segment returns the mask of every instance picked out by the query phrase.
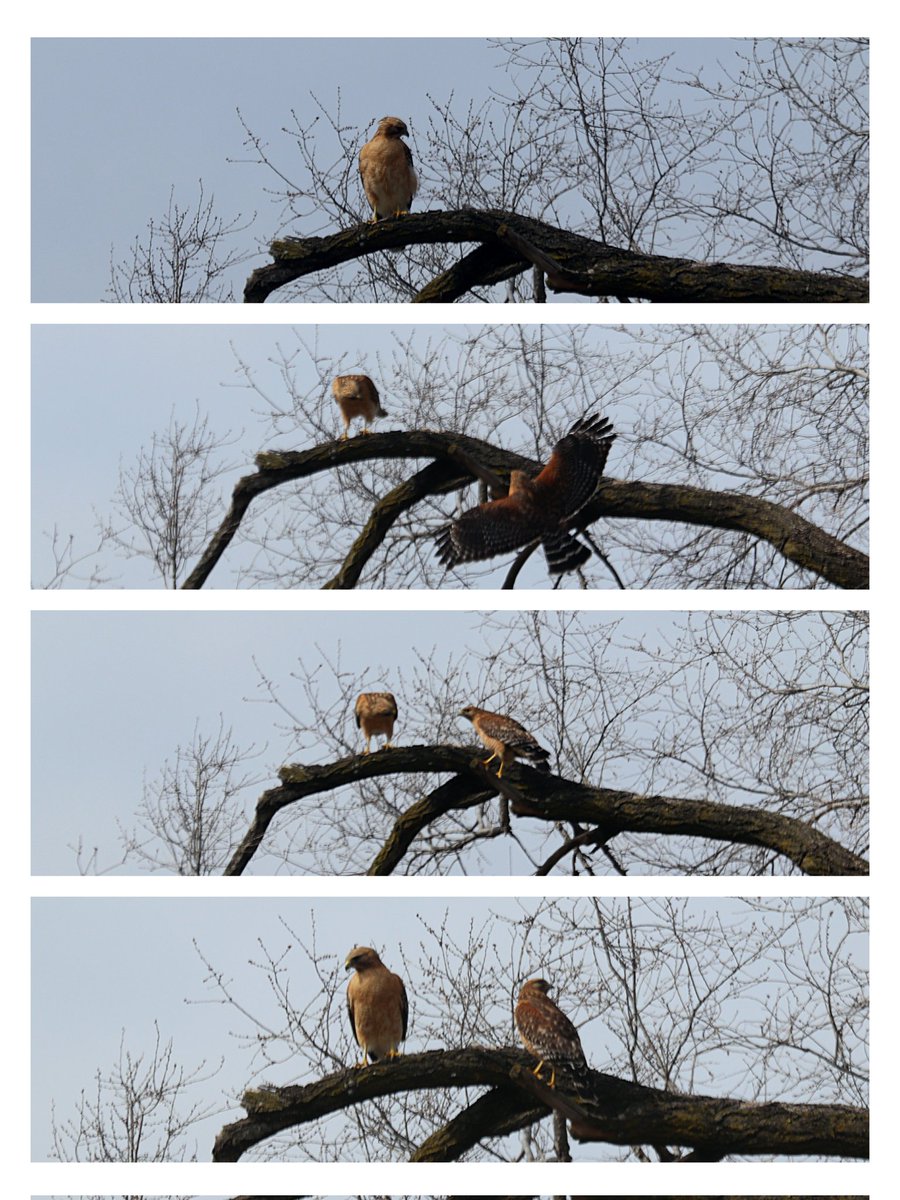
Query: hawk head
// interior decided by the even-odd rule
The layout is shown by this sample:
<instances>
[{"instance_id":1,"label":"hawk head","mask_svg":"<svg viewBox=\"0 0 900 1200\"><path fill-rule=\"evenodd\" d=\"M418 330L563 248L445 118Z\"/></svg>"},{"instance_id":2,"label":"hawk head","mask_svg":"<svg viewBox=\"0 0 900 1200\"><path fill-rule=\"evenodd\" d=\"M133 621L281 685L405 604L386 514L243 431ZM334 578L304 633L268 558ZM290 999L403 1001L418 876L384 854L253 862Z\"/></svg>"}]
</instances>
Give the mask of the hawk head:
<instances>
[{"instance_id":1,"label":"hawk head","mask_svg":"<svg viewBox=\"0 0 900 1200\"><path fill-rule=\"evenodd\" d=\"M380 120L376 133L379 135L391 138L397 138L410 135L406 124L402 119L392 116L386 116Z\"/></svg>"},{"instance_id":2,"label":"hawk head","mask_svg":"<svg viewBox=\"0 0 900 1200\"><path fill-rule=\"evenodd\" d=\"M358 971L377 966L383 966L382 962L374 949L367 947L354 947L347 956L345 963L345 970L355 969Z\"/></svg>"},{"instance_id":3,"label":"hawk head","mask_svg":"<svg viewBox=\"0 0 900 1200\"><path fill-rule=\"evenodd\" d=\"M548 997L551 991L551 986L548 982L541 978L537 978L526 981L522 988L526 987L540 992Z\"/></svg>"}]
</instances>

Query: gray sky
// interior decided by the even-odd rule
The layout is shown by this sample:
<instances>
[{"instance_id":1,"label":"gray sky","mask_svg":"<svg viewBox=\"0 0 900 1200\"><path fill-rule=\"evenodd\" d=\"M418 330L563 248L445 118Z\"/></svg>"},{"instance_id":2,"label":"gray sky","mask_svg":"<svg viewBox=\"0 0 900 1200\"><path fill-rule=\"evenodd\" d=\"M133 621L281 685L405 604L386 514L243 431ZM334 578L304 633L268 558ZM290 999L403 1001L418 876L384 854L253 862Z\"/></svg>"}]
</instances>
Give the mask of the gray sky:
<instances>
[{"instance_id":1,"label":"gray sky","mask_svg":"<svg viewBox=\"0 0 900 1200\"><path fill-rule=\"evenodd\" d=\"M195 204L200 179L223 217L259 215L252 229L241 236L248 250L280 233L301 231L282 228L280 210L267 199L275 177L248 164L237 109L289 176L297 164L296 150L281 130L292 125L292 109L305 126L317 113L311 93L332 113L340 90L343 120L356 125L393 112L408 119L415 154L417 132L423 138L428 94L443 103L455 92L455 109L462 114L471 98L478 106L493 86L503 91L506 78L497 66L502 56L483 39L278 38L266 39L36 38L32 57L33 300L62 302L99 301L106 297L111 243L121 257L148 223L166 210L171 186L181 205ZM648 57L675 49L677 65L691 69L734 54L734 43L724 39L640 39L640 48ZM234 271L237 294L252 267L268 260L261 251L256 260ZM429 208L428 193L419 193L416 209Z\"/></svg>"}]
</instances>

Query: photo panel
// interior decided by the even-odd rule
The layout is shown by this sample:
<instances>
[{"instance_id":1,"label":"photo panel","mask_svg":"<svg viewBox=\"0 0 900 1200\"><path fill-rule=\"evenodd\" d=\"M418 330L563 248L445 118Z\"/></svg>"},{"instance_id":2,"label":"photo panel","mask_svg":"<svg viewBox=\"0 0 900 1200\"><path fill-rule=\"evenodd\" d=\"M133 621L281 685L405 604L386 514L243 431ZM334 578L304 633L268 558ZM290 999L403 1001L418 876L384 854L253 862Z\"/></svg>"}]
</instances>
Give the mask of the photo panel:
<instances>
[{"instance_id":1,"label":"photo panel","mask_svg":"<svg viewBox=\"0 0 900 1200\"><path fill-rule=\"evenodd\" d=\"M868 1157L868 905L854 897L374 898L365 899L50 899L33 900L33 1159L90 1160L103 1148L124 1150L137 1106L147 1105L140 1127L142 1161L164 1162L624 1162L857 1161Z\"/></svg>"},{"instance_id":2,"label":"photo panel","mask_svg":"<svg viewBox=\"0 0 900 1200\"><path fill-rule=\"evenodd\" d=\"M42 589L586 589L868 589L868 329L859 325L367 325L326 326L37 326L33 335L33 586Z\"/></svg>"},{"instance_id":3,"label":"photo panel","mask_svg":"<svg viewBox=\"0 0 900 1200\"><path fill-rule=\"evenodd\" d=\"M613 38L279 38L38 38L32 43L33 297L36 302L199 303L224 302L481 302L857 303L868 301L868 40L863 38L639 37ZM66 179L66 237L60 238L59 178Z\"/></svg>"},{"instance_id":4,"label":"photo panel","mask_svg":"<svg viewBox=\"0 0 900 1200\"><path fill-rule=\"evenodd\" d=\"M242 875L622 877L632 875L868 875L868 618L864 611L526 612L43 612L33 617L33 871L40 875L238 876Z\"/></svg>"}]
</instances>

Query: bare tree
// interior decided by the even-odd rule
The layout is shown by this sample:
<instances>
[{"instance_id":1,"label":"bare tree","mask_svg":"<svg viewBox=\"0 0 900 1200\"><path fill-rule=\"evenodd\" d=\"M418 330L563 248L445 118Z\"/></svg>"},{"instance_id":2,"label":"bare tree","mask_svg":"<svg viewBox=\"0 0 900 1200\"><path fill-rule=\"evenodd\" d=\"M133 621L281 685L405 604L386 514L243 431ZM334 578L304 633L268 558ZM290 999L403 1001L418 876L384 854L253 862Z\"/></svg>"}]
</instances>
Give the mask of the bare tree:
<instances>
[{"instance_id":1,"label":"bare tree","mask_svg":"<svg viewBox=\"0 0 900 1200\"><path fill-rule=\"evenodd\" d=\"M121 468L119 481L113 503L117 516L102 528L102 537L115 545L125 556L149 559L166 587L178 588L186 568L208 537L221 502L215 482L232 468L221 460L222 451L235 441L230 431L220 435L211 428L208 416L201 416L198 404L191 423L177 419L173 409L167 429L153 435L149 449L141 447L133 466Z\"/></svg>"},{"instance_id":2,"label":"bare tree","mask_svg":"<svg viewBox=\"0 0 900 1200\"><path fill-rule=\"evenodd\" d=\"M214 197L206 197L201 180L196 205L183 206L176 201L173 187L170 191L167 208L161 217L149 220L145 240L136 237L127 255L117 259L115 247L111 247L109 297L114 303L189 303L230 301L234 299L233 287L226 276L251 256L247 251L231 247L231 241L251 227L254 218L244 220L240 214L228 220L216 214Z\"/></svg>"},{"instance_id":3,"label":"bare tree","mask_svg":"<svg viewBox=\"0 0 900 1200\"><path fill-rule=\"evenodd\" d=\"M700 67L676 38L665 52L647 52L641 39L556 38L491 42L502 81L481 93L421 97L409 114L424 212L370 226L357 172L357 154L378 114L348 114L339 88L329 101L313 94L286 118L281 131L253 129L239 110L244 149L230 161L263 169L274 215L261 232L274 261L252 272L244 298L256 303L275 293L285 301L544 301L548 289L604 301L865 301L868 296L868 46L864 38L738 39ZM112 250L109 294L117 301L191 302L231 300L233 268L251 256L231 245L256 219L218 217L202 186L196 207L170 206L123 259Z\"/></svg>"},{"instance_id":4,"label":"bare tree","mask_svg":"<svg viewBox=\"0 0 900 1200\"><path fill-rule=\"evenodd\" d=\"M257 472L238 481L229 511L184 586L201 587L238 532L253 545L254 580L267 586L428 586L513 581L518 571L475 562L445 573L436 559L432 538L448 519L487 496L471 465L473 461L506 479L513 468L534 472L576 417L598 407L612 417L618 436L597 497L578 515L577 528L594 527L595 543L607 547L579 580L585 586L865 586L868 572L857 554L867 521L867 368L864 333L853 327L770 329L727 327L624 330L634 348L623 355L593 330L495 327L436 347L426 356L399 348L395 362L372 374L414 414L415 431L383 433L337 445L319 440L335 422L320 398L342 363L324 363L314 346L301 345L295 368L314 366L320 382L274 402L260 392L276 428L313 441L309 450L260 454ZM525 454L501 449L499 430L521 418L527 423ZM310 530L306 548L289 549L284 533L295 539L301 522ZM408 456L432 461L412 474L404 464ZM347 537L348 523L358 531L355 542Z\"/></svg>"},{"instance_id":5,"label":"bare tree","mask_svg":"<svg viewBox=\"0 0 900 1200\"><path fill-rule=\"evenodd\" d=\"M268 443L256 456L257 470L239 478L227 508L214 485L231 466L224 456L232 435L216 433L196 406L192 417L177 415L123 473L115 500L116 520L101 524L104 551L92 568L92 579L116 575L110 552L146 558L168 586L327 587L558 586L607 587L867 587L868 373L866 330L858 326L639 326L613 330L584 326L479 326L469 331L397 332L373 362L358 362L350 342L345 353L325 354L314 337L292 331L281 341L271 362L236 361L258 423L244 452ZM583 568L550 582L542 557L526 552L445 569L438 560L434 538L454 516L491 495L483 479L495 477L502 490L513 468L533 474L576 419L591 411L609 416L617 436L596 495L572 521L573 531L588 539L594 555ZM335 375L363 368L376 380L389 415L383 432L341 441L329 384ZM52 585L68 582L57 556Z\"/></svg>"},{"instance_id":6,"label":"bare tree","mask_svg":"<svg viewBox=\"0 0 900 1200\"><path fill-rule=\"evenodd\" d=\"M122 1033L118 1059L108 1071L97 1070L92 1091L82 1091L73 1115L58 1121L54 1110L51 1121L52 1133L51 1159L63 1162L146 1162L197 1161L197 1146L189 1140L191 1129L217 1111L217 1106L206 1100L193 1100L193 1095L213 1078L220 1067L209 1068L205 1062L188 1069L177 1061L171 1040L164 1042L156 1024L150 1048L137 1052L130 1050Z\"/></svg>"},{"instance_id":7,"label":"bare tree","mask_svg":"<svg viewBox=\"0 0 900 1200\"><path fill-rule=\"evenodd\" d=\"M412 1044L401 1058L357 1070L343 1014L341 961L286 925L287 947L268 946L257 968L267 974L279 1013L248 1011L240 985L206 963L209 984L222 1005L245 1016L246 1032L235 1035L250 1057L244 1118L224 1126L217 1139L213 1158L324 1161L554 1159L553 1112L566 1118L577 1158L622 1158L640 1161L786 1156L866 1156L866 974L863 965L866 903L855 900L774 900L740 903L726 914L694 900L594 900L521 902L519 915L490 914L467 928L448 912L438 925L421 922L420 946L407 946L401 971L412 989ZM536 1079L530 1057L514 1047L510 1012L521 980L538 972L552 980L561 1005L580 1028L590 1070L573 1075L558 1069L555 1089ZM274 1074L304 1081L286 1086L265 1081Z\"/></svg>"},{"instance_id":8,"label":"bare tree","mask_svg":"<svg viewBox=\"0 0 900 1200\"><path fill-rule=\"evenodd\" d=\"M256 697L268 705L269 764L279 781L258 795L253 810L245 816L247 789L260 782L264 768L251 768L254 748L242 749L221 717L217 737L195 733L145 788L134 830L122 830L121 868L186 873L461 874L776 874L859 875L868 873L868 621L861 612L759 613L674 614L664 618L553 612L495 613L464 639L448 631L440 644L412 644L414 664L392 658L389 645L361 664L314 642L315 626L289 677L260 673ZM522 764L496 774L459 710L472 703L519 719L551 754L549 774ZM392 689L401 710L392 749L367 755L353 721L354 698L372 687ZM79 847L80 871L98 871L98 851L86 862Z\"/></svg>"},{"instance_id":9,"label":"bare tree","mask_svg":"<svg viewBox=\"0 0 900 1200\"><path fill-rule=\"evenodd\" d=\"M258 776L248 774L247 765L259 752L253 747L240 747L221 718L215 734L204 734L196 726L190 743L176 748L173 761L164 763L156 777L145 784L134 830L121 830L123 860L144 870L161 871L182 875L207 875L219 873L227 863L245 819L241 793L259 783Z\"/></svg>"},{"instance_id":10,"label":"bare tree","mask_svg":"<svg viewBox=\"0 0 900 1200\"><path fill-rule=\"evenodd\" d=\"M442 661L437 652L422 653L413 678L394 680L384 665L351 672L338 662L299 672L300 701L285 702L284 689L264 680L276 712L287 717L293 743L314 753L279 770L280 785L264 792L225 873L242 873L258 853L274 865L333 873L482 873L505 861L512 872L765 874L797 871L828 875L867 873L868 680L867 617L857 613L688 615L668 633L621 637L615 620L598 621L583 614L529 613L488 618L484 648ZM551 752L553 771L548 777L523 764L497 777L471 745L460 749L459 706L474 700L491 711L514 713ZM390 680L399 701L402 744L378 756L362 756L347 724L354 697L372 677Z\"/></svg>"}]
</instances>

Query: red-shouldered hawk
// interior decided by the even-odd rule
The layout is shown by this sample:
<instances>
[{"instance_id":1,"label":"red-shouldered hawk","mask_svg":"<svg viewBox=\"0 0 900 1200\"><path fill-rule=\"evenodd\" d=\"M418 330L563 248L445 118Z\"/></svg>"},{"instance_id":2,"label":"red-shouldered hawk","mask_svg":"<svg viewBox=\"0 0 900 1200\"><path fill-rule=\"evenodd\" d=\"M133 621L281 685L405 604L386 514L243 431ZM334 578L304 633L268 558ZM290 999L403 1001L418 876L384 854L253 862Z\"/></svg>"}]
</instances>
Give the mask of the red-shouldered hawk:
<instances>
[{"instance_id":1,"label":"red-shouldered hawk","mask_svg":"<svg viewBox=\"0 0 900 1200\"><path fill-rule=\"evenodd\" d=\"M402 119L389 116L381 119L373 138L362 147L359 156L359 168L365 193L373 211L373 223L388 215L402 215L408 212L418 187L418 182L410 149L400 138L410 132Z\"/></svg>"},{"instance_id":2,"label":"red-shouldered hawk","mask_svg":"<svg viewBox=\"0 0 900 1200\"><path fill-rule=\"evenodd\" d=\"M503 769L516 758L528 758L538 770L549 771L547 761L549 754L524 727L512 718L469 705L463 708L459 715L467 718L471 721L480 740L492 753L484 763L485 767L495 758L501 759L497 775L502 777Z\"/></svg>"},{"instance_id":3,"label":"red-shouldered hawk","mask_svg":"<svg viewBox=\"0 0 900 1200\"><path fill-rule=\"evenodd\" d=\"M550 984L539 978L526 981L521 988L515 1010L515 1023L521 1040L528 1051L539 1060L533 1072L538 1078L546 1061L552 1067L548 1087L555 1087L556 1066L561 1065L571 1070L586 1069L587 1065L577 1028L549 997Z\"/></svg>"},{"instance_id":4,"label":"red-shouldered hawk","mask_svg":"<svg viewBox=\"0 0 900 1200\"><path fill-rule=\"evenodd\" d=\"M408 1026L408 999L403 981L383 964L375 950L367 947L354 947L346 957L345 970L356 969L347 987L347 999L351 1028L356 1041L363 1051L363 1059L357 1066L362 1067L385 1058L399 1057L399 1043L405 1039Z\"/></svg>"},{"instance_id":5,"label":"red-shouldered hawk","mask_svg":"<svg viewBox=\"0 0 900 1200\"><path fill-rule=\"evenodd\" d=\"M370 754L370 740L377 735L385 736L384 748L390 748L394 725L398 715L398 708L394 695L388 692L360 693L355 705L355 713L356 723L366 740L366 745L363 753Z\"/></svg>"},{"instance_id":6,"label":"red-shouldered hawk","mask_svg":"<svg viewBox=\"0 0 900 1200\"><path fill-rule=\"evenodd\" d=\"M368 426L376 417L388 415L381 405L378 392L372 380L365 374L350 374L336 377L332 384L332 392L343 417L344 429L342 440L348 439L350 435L350 422L358 416L363 419L363 433L369 433Z\"/></svg>"},{"instance_id":7,"label":"red-shouldered hawk","mask_svg":"<svg viewBox=\"0 0 900 1200\"><path fill-rule=\"evenodd\" d=\"M589 559L592 552L567 531L573 519L592 496L602 475L615 434L608 419L588 413L575 423L568 434L557 443L549 460L537 476L532 479L523 471L510 471L509 495L469 509L437 534L438 560L449 568L467 561L487 559L539 540L543 545L550 573L556 575L576 569Z\"/></svg>"}]
</instances>

